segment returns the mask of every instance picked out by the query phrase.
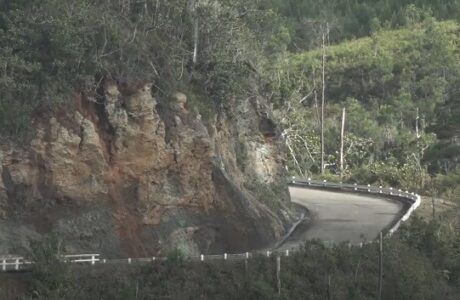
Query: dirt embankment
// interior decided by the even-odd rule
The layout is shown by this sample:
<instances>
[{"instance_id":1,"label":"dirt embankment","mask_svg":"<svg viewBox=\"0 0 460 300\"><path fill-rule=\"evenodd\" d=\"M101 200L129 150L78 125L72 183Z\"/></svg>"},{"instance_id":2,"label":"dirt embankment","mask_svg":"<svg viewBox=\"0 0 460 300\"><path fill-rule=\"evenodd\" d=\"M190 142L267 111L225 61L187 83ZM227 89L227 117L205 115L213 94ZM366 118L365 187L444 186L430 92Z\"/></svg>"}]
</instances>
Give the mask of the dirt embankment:
<instances>
[{"instance_id":1,"label":"dirt embankment","mask_svg":"<svg viewBox=\"0 0 460 300\"><path fill-rule=\"evenodd\" d=\"M129 85L107 80L98 90L82 92L76 96L75 112L61 111L52 117L35 119L35 136L26 147L13 144L0 146L0 253L26 250L30 240L40 239L43 235L54 233L64 240L69 252L96 251L111 256L140 256L160 254L177 247L188 253L246 250L259 244L267 244L283 235L293 218L289 206L287 187L275 184L284 180L283 163L284 159L283 148L275 125L268 117L269 109L262 97L237 102L227 112L221 111L205 126L199 114L189 112L186 95L179 93L159 103L152 95L149 83ZM270 195L271 199L261 199L260 195Z\"/></svg>"}]
</instances>

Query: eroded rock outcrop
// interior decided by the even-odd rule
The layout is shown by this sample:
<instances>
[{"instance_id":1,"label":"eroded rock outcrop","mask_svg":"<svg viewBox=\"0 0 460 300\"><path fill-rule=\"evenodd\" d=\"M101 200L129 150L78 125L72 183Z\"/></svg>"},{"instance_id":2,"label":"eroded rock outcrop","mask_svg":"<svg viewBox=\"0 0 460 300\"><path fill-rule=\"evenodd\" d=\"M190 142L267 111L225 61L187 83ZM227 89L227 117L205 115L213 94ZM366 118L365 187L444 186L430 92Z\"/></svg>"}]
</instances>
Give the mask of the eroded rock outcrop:
<instances>
[{"instance_id":1,"label":"eroded rock outcrop","mask_svg":"<svg viewBox=\"0 0 460 300\"><path fill-rule=\"evenodd\" d=\"M135 256L164 254L168 249L179 247L187 253L230 251L241 251L266 245L283 235L292 218L289 208L287 189L283 182L283 151L276 128L269 120L267 107L262 97L241 101L228 112L219 112L206 127L200 117L187 109L187 96L179 92L163 103L158 103L152 95L149 84L129 86L107 80L103 88L103 95L81 94L76 97L76 111L72 113L59 113L48 119L42 118L36 119L34 139L26 146L3 144L0 151L0 253L20 251L28 246L29 241L37 239L46 234L54 233L65 241L69 252L96 251L112 256L128 255Z\"/></svg>"}]
</instances>

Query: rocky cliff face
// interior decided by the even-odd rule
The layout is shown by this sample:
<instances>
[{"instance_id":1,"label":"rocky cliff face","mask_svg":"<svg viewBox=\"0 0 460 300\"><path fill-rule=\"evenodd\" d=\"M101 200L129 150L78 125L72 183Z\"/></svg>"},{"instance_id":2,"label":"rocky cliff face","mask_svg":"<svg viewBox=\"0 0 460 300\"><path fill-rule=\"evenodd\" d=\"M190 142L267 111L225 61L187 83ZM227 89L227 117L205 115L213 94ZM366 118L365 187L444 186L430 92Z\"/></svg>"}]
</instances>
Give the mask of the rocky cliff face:
<instances>
[{"instance_id":1,"label":"rocky cliff face","mask_svg":"<svg viewBox=\"0 0 460 300\"><path fill-rule=\"evenodd\" d=\"M260 95L234 104L224 112L220 112L205 126L198 113L189 112L186 95L177 92L170 100L157 103L147 83L134 86L121 85L108 80L100 91L82 93L76 96L76 112L59 112L50 118L36 117L34 138L27 146L2 143L0 150L0 253L17 252L27 248L30 242L51 233L63 239L69 252L98 252L110 256L129 256L161 255L173 248L179 248L187 254L240 251L264 246L281 237L292 220L283 170L283 150L276 127L270 119L266 101Z\"/></svg>"}]
</instances>

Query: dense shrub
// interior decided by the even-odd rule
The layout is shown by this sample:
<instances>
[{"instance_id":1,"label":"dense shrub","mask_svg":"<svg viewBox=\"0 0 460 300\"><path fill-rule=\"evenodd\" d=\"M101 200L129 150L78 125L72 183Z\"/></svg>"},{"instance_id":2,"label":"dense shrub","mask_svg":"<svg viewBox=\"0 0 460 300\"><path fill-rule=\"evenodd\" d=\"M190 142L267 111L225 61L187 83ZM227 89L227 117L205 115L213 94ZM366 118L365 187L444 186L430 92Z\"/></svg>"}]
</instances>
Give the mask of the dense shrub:
<instances>
[{"instance_id":1,"label":"dense shrub","mask_svg":"<svg viewBox=\"0 0 460 300\"><path fill-rule=\"evenodd\" d=\"M255 256L249 259L246 266L244 261L218 261L192 262L180 259L174 253L164 262L157 261L148 265L99 265L95 267L72 267L64 280L59 276L49 277L34 269L32 280L28 294L37 299L244 299L278 299L276 272L276 257ZM456 286L460 273L458 251L459 236L447 236L440 222L425 222L417 218L393 238L384 240L384 266L383 299L457 299L460 291ZM379 262L379 244L370 244L360 248L343 244L332 247L325 247L320 241L310 241L305 244L300 251L281 258L281 299L375 299L377 294Z\"/></svg>"}]
</instances>

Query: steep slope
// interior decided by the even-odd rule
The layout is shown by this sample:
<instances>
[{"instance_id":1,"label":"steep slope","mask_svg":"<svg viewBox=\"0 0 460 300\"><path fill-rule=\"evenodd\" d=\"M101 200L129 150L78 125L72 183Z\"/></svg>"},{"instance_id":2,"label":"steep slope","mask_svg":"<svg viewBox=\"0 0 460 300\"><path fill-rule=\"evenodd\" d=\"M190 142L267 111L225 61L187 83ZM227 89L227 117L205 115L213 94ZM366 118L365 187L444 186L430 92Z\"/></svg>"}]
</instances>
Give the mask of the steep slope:
<instances>
[{"instance_id":1,"label":"steep slope","mask_svg":"<svg viewBox=\"0 0 460 300\"><path fill-rule=\"evenodd\" d=\"M68 252L100 252L110 256L128 255L135 256L162 254L176 247L188 254L209 253L220 251L241 251L267 245L282 235L292 219L287 188L284 184L284 151L277 128L271 120L267 101L254 89L254 97L244 100L235 100L229 109L223 109L205 126L198 113L191 113L187 106L187 96L179 92L171 98L159 102L152 95L151 84L122 84L107 79L98 93L91 91L82 92L75 96L76 112L60 111L50 117L38 116L34 118L34 137L28 144L2 143L0 153L0 253L19 252L27 249L30 241L40 239L43 235L54 234L64 240Z\"/></svg>"},{"instance_id":2,"label":"steep slope","mask_svg":"<svg viewBox=\"0 0 460 300\"><path fill-rule=\"evenodd\" d=\"M454 21L440 22L430 20L423 23L415 24L399 30L380 30L369 37L357 39L325 47L325 155L327 164L337 166L339 161L342 109L346 109L344 145L344 156L345 180L389 185L413 189L423 189L429 180L428 174L446 173L455 169L458 165L459 158L457 113L455 108L458 103L459 57L458 45L459 39L459 25ZM297 173L318 173L320 169L321 154L320 145L320 103L322 99L322 79L323 51L318 49L313 51L292 55L280 69L280 96L280 120L286 129L286 137L295 158L289 162L289 167ZM331 173L337 173L332 167Z\"/></svg>"}]
</instances>

